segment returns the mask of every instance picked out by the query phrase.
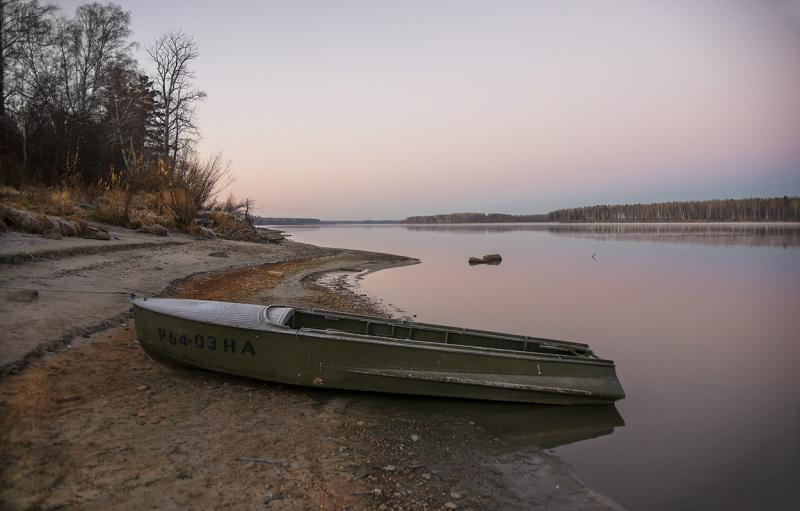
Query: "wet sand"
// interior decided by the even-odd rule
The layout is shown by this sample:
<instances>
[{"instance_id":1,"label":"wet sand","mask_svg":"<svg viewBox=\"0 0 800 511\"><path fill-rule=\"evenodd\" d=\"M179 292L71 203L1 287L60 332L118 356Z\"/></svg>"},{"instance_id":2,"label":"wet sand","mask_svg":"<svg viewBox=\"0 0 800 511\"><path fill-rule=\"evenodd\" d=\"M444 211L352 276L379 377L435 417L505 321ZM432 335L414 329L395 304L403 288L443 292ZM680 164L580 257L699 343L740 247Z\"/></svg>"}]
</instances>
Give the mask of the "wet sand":
<instances>
[{"instance_id":1,"label":"wet sand","mask_svg":"<svg viewBox=\"0 0 800 511\"><path fill-rule=\"evenodd\" d=\"M339 279L321 286L320 277L329 271L377 269L414 262L406 257L317 247L290 242L263 245L219 240L203 241L177 237L160 246L135 246L99 253L75 251L59 255L58 245L45 247L47 258L31 257L0 266L0 285L45 289L31 303L3 300L0 311L5 332L0 348L4 370L0 388L0 507L12 509L150 509L444 509L617 509L619 505L583 486L569 467L540 447L602 434L622 422L605 411L575 411L545 407L525 407L299 388L162 365L148 358L136 341L125 295L57 293L56 289L133 289L142 294L321 307L345 311L384 315L391 313L376 300L359 293ZM208 256L223 251L228 257Z\"/></svg>"}]
</instances>

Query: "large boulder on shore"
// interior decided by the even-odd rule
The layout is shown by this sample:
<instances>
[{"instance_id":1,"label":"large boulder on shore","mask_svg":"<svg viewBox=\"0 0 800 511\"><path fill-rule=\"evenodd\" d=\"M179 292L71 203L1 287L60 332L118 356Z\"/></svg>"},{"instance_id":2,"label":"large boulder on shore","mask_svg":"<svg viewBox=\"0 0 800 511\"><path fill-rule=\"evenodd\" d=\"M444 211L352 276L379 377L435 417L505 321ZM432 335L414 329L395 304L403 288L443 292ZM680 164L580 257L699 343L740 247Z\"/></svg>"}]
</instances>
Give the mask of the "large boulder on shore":
<instances>
[{"instance_id":1,"label":"large boulder on shore","mask_svg":"<svg viewBox=\"0 0 800 511\"><path fill-rule=\"evenodd\" d=\"M52 227L51 223L46 215L42 214L33 213L29 211L19 209L8 206L4 206L0 212L4 221L16 230L27 233L36 234L41 234L48 230Z\"/></svg>"},{"instance_id":2,"label":"large boulder on shore","mask_svg":"<svg viewBox=\"0 0 800 511\"><path fill-rule=\"evenodd\" d=\"M72 221L59 217L51 216L41 213L36 213L8 206L0 206L0 221L3 221L3 225L9 225L18 231L35 234L54 233L58 233L63 236L76 236L79 232L79 227L77 222Z\"/></svg>"}]
</instances>

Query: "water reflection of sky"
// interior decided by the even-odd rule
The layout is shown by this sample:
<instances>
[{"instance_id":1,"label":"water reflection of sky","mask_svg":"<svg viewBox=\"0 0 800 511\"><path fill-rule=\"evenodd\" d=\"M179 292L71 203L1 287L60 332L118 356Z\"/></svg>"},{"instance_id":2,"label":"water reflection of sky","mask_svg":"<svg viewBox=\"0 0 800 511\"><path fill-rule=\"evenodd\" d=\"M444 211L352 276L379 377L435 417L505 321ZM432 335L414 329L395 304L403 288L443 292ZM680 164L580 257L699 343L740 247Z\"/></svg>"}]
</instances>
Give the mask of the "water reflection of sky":
<instances>
[{"instance_id":1,"label":"water reflection of sky","mask_svg":"<svg viewBox=\"0 0 800 511\"><path fill-rule=\"evenodd\" d=\"M616 405L626 424L609 435L556 448L558 455L575 466L579 475L588 485L634 509L800 509L795 489L800 468L800 379L794 367L800 356L800 252L796 249L799 226L725 226L713 225L705 233L696 226L591 227L584 230L485 226L452 228L435 226L329 227L313 231L299 229L290 231L299 241L396 253L421 258L422 264L369 274L361 283L367 291L427 321L589 342L601 356L614 359L628 397ZM500 266L468 267L467 257L499 251L504 259Z\"/></svg>"},{"instance_id":2,"label":"water reflection of sky","mask_svg":"<svg viewBox=\"0 0 800 511\"><path fill-rule=\"evenodd\" d=\"M284 228L301 233L331 228L376 229L396 228L422 232L442 232L466 234L495 234L526 231L531 232L545 232L561 236L591 239L602 241L638 241L689 244L724 245L765 246L800 247L800 224L792 223L619 223L569 224L554 223L509 223L501 224L348 224L321 226L315 225L289 226Z\"/></svg>"}]
</instances>

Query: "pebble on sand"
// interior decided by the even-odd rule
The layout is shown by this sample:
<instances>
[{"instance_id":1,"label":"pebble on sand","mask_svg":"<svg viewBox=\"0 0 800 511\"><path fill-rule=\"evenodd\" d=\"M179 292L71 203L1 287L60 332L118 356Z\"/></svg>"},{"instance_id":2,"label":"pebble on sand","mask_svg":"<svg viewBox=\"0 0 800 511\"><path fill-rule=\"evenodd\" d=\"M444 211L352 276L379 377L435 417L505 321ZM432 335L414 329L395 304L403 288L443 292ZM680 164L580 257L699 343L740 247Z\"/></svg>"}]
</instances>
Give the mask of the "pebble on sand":
<instances>
[{"instance_id":1,"label":"pebble on sand","mask_svg":"<svg viewBox=\"0 0 800 511\"><path fill-rule=\"evenodd\" d=\"M28 303L32 302L38 298L39 292L35 290L21 290L10 293L8 296L9 301L13 301L23 303Z\"/></svg>"}]
</instances>

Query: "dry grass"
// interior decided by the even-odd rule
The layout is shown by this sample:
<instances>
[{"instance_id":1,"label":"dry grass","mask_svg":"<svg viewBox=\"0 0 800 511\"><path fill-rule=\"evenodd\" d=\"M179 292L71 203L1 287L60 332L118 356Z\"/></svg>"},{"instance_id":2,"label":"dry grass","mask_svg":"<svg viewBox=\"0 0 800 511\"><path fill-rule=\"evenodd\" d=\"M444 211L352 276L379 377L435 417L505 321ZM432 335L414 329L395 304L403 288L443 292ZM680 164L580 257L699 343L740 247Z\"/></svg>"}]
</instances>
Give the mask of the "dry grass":
<instances>
[{"instance_id":1,"label":"dry grass","mask_svg":"<svg viewBox=\"0 0 800 511\"><path fill-rule=\"evenodd\" d=\"M36 221L30 220L31 226L25 231L39 233L51 230L66 230L57 228L48 218L54 217L83 224L88 221L125 227L161 235L168 229L178 229L189 217L194 218L194 213L187 210L182 213L184 219L179 222L169 201L176 197L164 191L136 193L131 202L127 219L125 215L125 194L122 190L111 189L53 188L31 187L20 190L3 185L0 189L0 204L29 212ZM225 238L241 240L257 240L257 232L238 215L225 211L216 210L208 213L202 230L191 222L181 229L201 237L212 237L216 235ZM18 229L18 223L5 221L5 225L0 225L0 233L7 227Z\"/></svg>"},{"instance_id":2,"label":"dry grass","mask_svg":"<svg viewBox=\"0 0 800 511\"><path fill-rule=\"evenodd\" d=\"M74 196L74 191L67 189L62 190L53 190L49 195L44 212L50 215L67 217L66 216L74 215L79 209L80 199Z\"/></svg>"}]
</instances>

